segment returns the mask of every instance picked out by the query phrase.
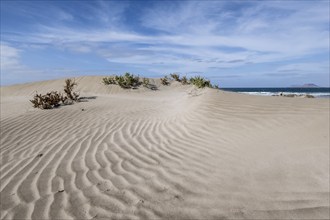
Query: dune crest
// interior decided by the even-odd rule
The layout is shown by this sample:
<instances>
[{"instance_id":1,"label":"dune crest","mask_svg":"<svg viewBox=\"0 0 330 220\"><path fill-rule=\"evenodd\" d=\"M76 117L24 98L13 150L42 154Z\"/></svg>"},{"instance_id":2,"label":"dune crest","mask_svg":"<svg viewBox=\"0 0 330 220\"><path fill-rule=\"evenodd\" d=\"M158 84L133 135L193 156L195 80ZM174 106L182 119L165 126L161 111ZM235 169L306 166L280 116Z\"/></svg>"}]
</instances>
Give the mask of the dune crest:
<instances>
[{"instance_id":1,"label":"dune crest","mask_svg":"<svg viewBox=\"0 0 330 220\"><path fill-rule=\"evenodd\" d=\"M76 78L80 95L94 98L87 101L51 110L33 109L29 100L36 90L41 93L63 89L63 79L11 86L1 88L1 162L0 167L1 219L190 219L329 219L329 100L315 99L286 99L279 97L258 97L219 91L212 89L199 89L174 83L167 87L160 84L159 80L151 80L160 90L154 91L146 89L124 90L116 86L106 86L101 83L102 76Z\"/></svg>"}]
</instances>

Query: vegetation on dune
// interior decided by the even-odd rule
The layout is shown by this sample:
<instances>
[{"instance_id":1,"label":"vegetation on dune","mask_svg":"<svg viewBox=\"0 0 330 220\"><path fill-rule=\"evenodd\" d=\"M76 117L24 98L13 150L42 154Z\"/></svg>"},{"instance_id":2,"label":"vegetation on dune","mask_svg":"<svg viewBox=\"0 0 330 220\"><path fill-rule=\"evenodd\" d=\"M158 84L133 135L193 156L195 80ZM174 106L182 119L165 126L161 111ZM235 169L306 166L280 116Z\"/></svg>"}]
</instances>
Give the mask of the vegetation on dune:
<instances>
[{"instance_id":1,"label":"vegetation on dune","mask_svg":"<svg viewBox=\"0 0 330 220\"><path fill-rule=\"evenodd\" d=\"M33 99L29 101L32 103L34 108L47 109L52 109L57 107L61 105L61 103L64 105L72 104L74 101L78 101L79 99L79 94L75 92L73 92L74 87L78 84L77 83L71 79L66 79L65 82L64 91L65 95L59 92L55 91L53 91L49 92L44 95L36 93L33 98Z\"/></svg>"},{"instance_id":2,"label":"vegetation on dune","mask_svg":"<svg viewBox=\"0 0 330 220\"><path fill-rule=\"evenodd\" d=\"M183 76L181 80L181 83L184 85L189 84L189 82L186 76Z\"/></svg>"},{"instance_id":3,"label":"vegetation on dune","mask_svg":"<svg viewBox=\"0 0 330 220\"><path fill-rule=\"evenodd\" d=\"M166 76L162 78L160 78L160 80L162 85L169 85L169 80L167 76Z\"/></svg>"},{"instance_id":4,"label":"vegetation on dune","mask_svg":"<svg viewBox=\"0 0 330 220\"><path fill-rule=\"evenodd\" d=\"M203 88L206 87L219 89L219 86L217 85L212 85L210 81L210 80L200 76L196 76L189 79L185 76L184 75L181 79L179 75L179 74L174 73L169 75L174 80L180 82L181 82L182 85L186 85L190 84L194 85L199 88ZM161 78L161 83L164 85L169 85L169 81L166 75L164 78Z\"/></svg>"},{"instance_id":5,"label":"vegetation on dune","mask_svg":"<svg viewBox=\"0 0 330 220\"><path fill-rule=\"evenodd\" d=\"M139 76L134 76L134 75L127 72L122 76L115 76L116 83L121 87L126 89L139 86L140 84L139 80Z\"/></svg>"},{"instance_id":6,"label":"vegetation on dune","mask_svg":"<svg viewBox=\"0 0 330 220\"><path fill-rule=\"evenodd\" d=\"M144 83L142 82L141 84L139 76L136 76L127 72L123 75L119 75L111 76L103 78L103 82L106 86L107 85L113 84L118 85L122 88L127 89L131 88L135 88Z\"/></svg>"},{"instance_id":7,"label":"vegetation on dune","mask_svg":"<svg viewBox=\"0 0 330 220\"><path fill-rule=\"evenodd\" d=\"M51 109L59 106L63 98L62 94L61 94L56 91L53 91L49 92L45 95L39 94L35 94L33 100L30 100L33 105L34 108L47 109Z\"/></svg>"},{"instance_id":8,"label":"vegetation on dune","mask_svg":"<svg viewBox=\"0 0 330 220\"><path fill-rule=\"evenodd\" d=\"M142 83L142 84L144 87L148 87L149 85L149 79L147 78L143 78Z\"/></svg>"},{"instance_id":9,"label":"vegetation on dune","mask_svg":"<svg viewBox=\"0 0 330 220\"><path fill-rule=\"evenodd\" d=\"M104 84L105 84L105 85L116 84L116 81L114 77L110 76L109 77L105 77L102 79Z\"/></svg>"},{"instance_id":10,"label":"vegetation on dune","mask_svg":"<svg viewBox=\"0 0 330 220\"><path fill-rule=\"evenodd\" d=\"M158 90L157 86L153 84L151 84L149 79L148 78L144 78L143 77L142 82L143 87L145 87L152 90Z\"/></svg>"},{"instance_id":11,"label":"vegetation on dune","mask_svg":"<svg viewBox=\"0 0 330 220\"><path fill-rule=\"evenodd\" d=\"M103 78L103 83L106 85L114 84L126 89L131 88L135 88L141 85L141 84L145 87L152 89L156 88L155 87L150 85L149 83L149 79L143 77L141 82L139 79L139 77L129 73L125 73L123 76L119 75L111 76ZM161 84L166 86L171 84L169 83L174 80L174 81L181 82L182 85L185 85L192 84L199 88L203 88L206 87L219 89L220 88L216 85L213 86L209 80L205 78L200 76L196 76L189 79L185 76L184 75L181 79L179 74L173 73L168 76L166 75L162 78L160 78L160 80Z\"/></svg>"},{"instance_id":12,"label":"vegetation on dune","mask_svg":"<svg viewBox=\"0 0 330 220\"><path fill-rule=\"evenodd\" d=\"M74 87L77 86L77 83L71 79L66 79L65 81L64 92L66 93L66 97L71 100L76 101L78 100L79 96L79 94L75 92L73 92Z\"/></svg>"},{"instance_id":13,"label":"vegetation on dune","mask_svg":"<svg viewBox=\"0 0 330 220\"><path fill-rule=\"evenodd\" d=\"M141 78L138 76L133 75L135 74L126 73L123 75L118 75L106 77L102 78L103 84L107 85L111 85L111 84L115 85L119 85L120 87L125 89L134 88L134 89L140 87L142 84L142 86L152 90L157 90L157 88L155 85L151 84L150 85L150 80L147 78Z\"/></svg>"},{"instance_id":14,"label":"vegetation on dune","mask_svg":"<svg viewBox=\"0 0 330 220\"><path fill-rule=\"evenodd\" d=\"M178 74L172 73L174 74L170 74L170 77L176 81L181 82L181 80L179 74Z\"/></svg>"},{"instance_id":15,"label":"vegetation on dune","mask_svg":"<svg viewBox=\"0 0 330 220\"><path fill-rule=\"evenodd\" d=\"M208 80L203 77L199 76L195 76L195 77L190 78L190 83L194 85L199 88L202 88L207 87L212 88L212 83L211 85L210 80Z\"/></svg>"},{"instance_id":16,"label":"vegetation on dune","mask_svg":"<svg viewBox=\"0 0 330 220\"><path fill-rule=\"evenodd\" d=\"M75 86L77 86L77 84L74 80L70 79L66 79L64 87L64 93L53 91L49 92L44 95L36 93L33 98L30 102L32 103L34 108L46 109L50 109L55 108L61 105L61 104L65 105L72 104L80 100L79 94L73 91ZM157 86L150 84L149 78L142 78L141 81L139 77L129 73L125 73L124 75L118 75L106 77L102 79L104 84L107 85L113 84L118 85L124 89L140 87L138 86L142 85L145 87L153 90L157 90ZM185 76L180 79L180 75L174 73L169 76L174 80L180 82L184 85L190 84L194 85L199 88L203 88L206 87L219 89L219 85L211 85L210 81L200 76L196 76L189 79ZM164 76L164 77L160 79L161 84L166 86L170 84L170 80L168 76Z\"/></svg>"}]
</instances>

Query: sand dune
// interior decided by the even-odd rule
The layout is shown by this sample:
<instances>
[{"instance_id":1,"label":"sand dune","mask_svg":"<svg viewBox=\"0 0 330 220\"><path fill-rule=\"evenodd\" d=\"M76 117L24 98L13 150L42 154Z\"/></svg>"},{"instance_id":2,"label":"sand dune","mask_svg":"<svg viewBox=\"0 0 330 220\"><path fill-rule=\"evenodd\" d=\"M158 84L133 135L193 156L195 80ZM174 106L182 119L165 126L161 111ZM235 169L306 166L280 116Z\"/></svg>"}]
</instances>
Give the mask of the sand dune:
<instances>
[{"instance_id":1,"label":"sand dune","mask_svg":"<svg viewBox=\"0 0 330 220\"><path fill-rule=\"evenodd\" d=\"M29 100L36 91L43 93L52 90L60 90L63 86L63 79L5 87L1 88L1 162L0 167L1 219L329 219L329 100L250 96L208 89L199 89L174 83L169 87L161 86L158 80L151 81L160 88L155 92L146 89L123 90L115 86L101 85L101 77L77 77L78 86L81 96L96 98L51 110L33 109Z\"/></svg>"}]
</instances>

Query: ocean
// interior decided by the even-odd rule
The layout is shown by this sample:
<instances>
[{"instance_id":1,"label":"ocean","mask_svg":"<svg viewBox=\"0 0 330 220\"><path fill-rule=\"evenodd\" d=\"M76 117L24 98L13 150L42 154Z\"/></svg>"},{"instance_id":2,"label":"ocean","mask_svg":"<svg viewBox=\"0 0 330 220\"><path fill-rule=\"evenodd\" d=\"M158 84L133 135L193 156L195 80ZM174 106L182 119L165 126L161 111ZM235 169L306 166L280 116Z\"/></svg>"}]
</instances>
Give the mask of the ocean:
<instances>
[{"instance_id":1,"label":"ocean","mask_svg":"<svg viewBox=\"0 0 330 220\"><path fill-rule=\"evenodd\" d=\"M293 94L298 95L311 95L315 97L316 98L330 98L330 88L321 87L315 88L295 88L291 87L289 88L221 88L221 90L248 94L255 95L269 96L280 95L278 94L282 93L285 95Z\"/></svg>"}]
</instances>

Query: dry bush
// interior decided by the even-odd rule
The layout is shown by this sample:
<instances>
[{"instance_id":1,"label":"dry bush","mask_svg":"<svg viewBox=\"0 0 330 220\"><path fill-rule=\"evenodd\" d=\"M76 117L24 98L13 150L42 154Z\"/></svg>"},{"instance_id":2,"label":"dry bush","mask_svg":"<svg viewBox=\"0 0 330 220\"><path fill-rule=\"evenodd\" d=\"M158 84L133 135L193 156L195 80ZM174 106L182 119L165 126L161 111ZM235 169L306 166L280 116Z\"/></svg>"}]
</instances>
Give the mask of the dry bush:
<instances>
[{"instance_id":1,"label":"dry bush","mask_svg":"<svg viewBox=\"0 0 330 220\"><path fill-rule=\"evenodd\" d=\"M50 92L49 92L45 95L40 94L36 94L30 102L32 103L34 108L47 109L51 109L60 106L60 102L63 100L63 96L62 94L57 92L58 91L52 91Z\"/></svg>"},{"instance_id":2,"label":"dry bush","mask_svg":"<svg viewBox=\"0 0 330 220\"><path fill-rule=\"evenodd\" d=\"M47 109L51 109L57 107L61 105L60 103L65 104L63 105L71 104L75 101L79 101L79 96L80 95L75 92L73 92L74 87L78 84L71 79L66 79L65 82L64 91L66 95L61 94L60 92L54 91L49 92L44 95L40 94L37 93L30 102L32 103L34 108Z\"/></svg>"},{"instance_id":3,"label":"dry bush","mask_svg":"<svg viewBox=\"0 0 330 220\"><path fill-rule=\"evenodd\" d=\"M179 74L172 73L174 74L170 74L170 77L176 81L181 82Z\"/></svg>"},{"instance_id":4,"label":"dry bush","mask_svg":"<svg viewBox=\"0 0 330 220\"><path fill-rule=\"evenodd\" d=\"M66 79L65 82L64 91L66 94L69 100L70 99L74 101L77 101L79 97L79 94L75 92L73 92L74 87L78 85L77 84L74 80L70 79Z\"/></svg>"},{"instance_id":5,"label":"dry bush","mask_svg":"<svg viewBox=\"0 0 330 220\"><path fill-rule=\"evenodd\" d=\"M167 76L165 76L165 77L160 79L163 86L164 85L169 85L169 81Z\"/></svg>"},{"instance_id":6,"label":"dry bush","mask_svg":"<svg viewBox=\"0 0 330 220\"><path fill-rule=\"evenodd\" d=\"M181 83L184 85L189 84L189 82L186 76L183 76L181 80Z\"/></svg>"}]
</instances>

